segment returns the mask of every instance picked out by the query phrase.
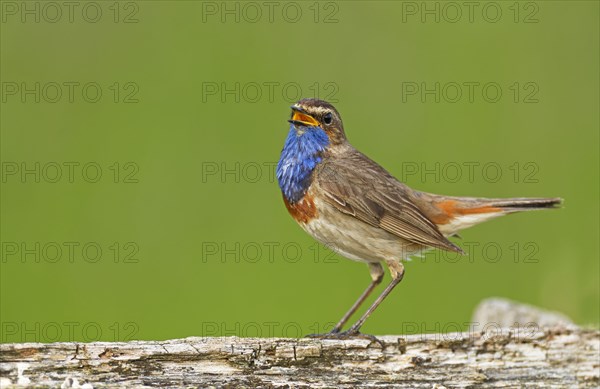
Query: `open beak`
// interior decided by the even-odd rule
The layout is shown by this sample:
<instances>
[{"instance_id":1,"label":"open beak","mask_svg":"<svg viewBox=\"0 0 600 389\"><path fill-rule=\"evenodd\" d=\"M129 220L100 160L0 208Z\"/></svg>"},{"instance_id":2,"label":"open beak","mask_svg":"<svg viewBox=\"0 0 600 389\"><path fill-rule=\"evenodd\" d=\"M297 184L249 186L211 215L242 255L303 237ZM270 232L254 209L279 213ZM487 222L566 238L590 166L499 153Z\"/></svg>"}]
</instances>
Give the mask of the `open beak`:
<instances>
[{"instance_id":1,"label":"open beak","mask_svg":"<svg viewBox=\"0 0 600 389\"><path fill-rule=\"evenodd\" d=\"M304 112L304 110L296 106L292 106L293 113L292 118L287 121L293 124L298 125L312 127L316 127L320 126L320 123L310 115Z\"/></svg>"}]
</instances>

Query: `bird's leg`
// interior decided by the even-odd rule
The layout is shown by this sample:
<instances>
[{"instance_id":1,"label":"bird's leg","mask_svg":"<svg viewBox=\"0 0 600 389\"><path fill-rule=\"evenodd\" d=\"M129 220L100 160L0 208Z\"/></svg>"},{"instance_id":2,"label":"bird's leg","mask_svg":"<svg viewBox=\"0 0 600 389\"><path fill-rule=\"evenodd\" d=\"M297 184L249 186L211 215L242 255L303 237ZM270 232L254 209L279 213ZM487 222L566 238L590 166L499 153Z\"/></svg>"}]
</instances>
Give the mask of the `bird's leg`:
<instances>
[{"instance_id":1,"label":"bird's leg","mask_svg":"<svg viewBox=\"0 0 600 389\"><path fill-rule=\"evenodd\" d=\"M347 331L344 333L351 336L359 333L359 330L366 320L381 303L385 299L398 283L402 280L404 273L404 267L400 261L386 261L391 273L392 279L391 283L390 283L376 300L356 323Z\"/></svg>"},{"instance_id":2,"label":"bird's leg","mask_svg":"<svg viewBox=\"0 0 600 389\"><path fill-rule=\"evenodd\" d=\"M383 278L384 274L384 270L381 264L377 262L378 263L370 263L368 264L371 277L372 281L369 285L346 313L340 320L332 330L331 333L339 333L345 324L349 319L363 303L365 299L369 296L376 286L380 284Z\"/></svg>"},{"instance_id":3,"label":"bird's leg","mask_svg":"<svg viewBox=\"0 0 600 389\"><path fill-rule=\"evenodd\" d=\"M384 269L380 263L369 263L368 265L372 281L365 291L361 295L336 325L329 333L321 334L313 334L307 335L307 337L316 338L325 338L329 337L336 338L341 334L341 329L348 320L356 311L375 288L375 287L381 283L384 275Z\"/></svg>"}]
</instances>

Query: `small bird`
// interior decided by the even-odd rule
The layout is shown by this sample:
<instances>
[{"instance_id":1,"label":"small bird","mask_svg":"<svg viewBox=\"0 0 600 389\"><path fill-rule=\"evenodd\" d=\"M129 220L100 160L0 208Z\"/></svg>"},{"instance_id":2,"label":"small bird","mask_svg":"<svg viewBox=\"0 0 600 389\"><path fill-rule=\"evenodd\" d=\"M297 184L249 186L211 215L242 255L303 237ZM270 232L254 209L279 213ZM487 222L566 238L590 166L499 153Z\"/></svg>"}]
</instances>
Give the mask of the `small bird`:
<instances>
[{"instance_id":1,"label":"small bird","mask_svg":"<svg viewBox=\"0 0 600 389\"><path fill-rule=\"evenodd\" d=\"M459 231L490 219L510 213L557 207L563 200L559 198L485 198L445 196L422 192L410 188L396 179L382 167L353 147L347 140L340 114L330 103L318 99L309 98L298 101L291 108L290 128L277 166L276 174L286 208L299 225L314 238L343 256L368 265L372 281L331 332L316 336L329 337L346 337L361 336L359 330L366 320L404 277L403 261L426 250L435 248L464 254L463 250L447 239ZM390 271L392 281L356 323L343 333L342 328L384 277L384 263Z\"/></svg>"}]
</instances>

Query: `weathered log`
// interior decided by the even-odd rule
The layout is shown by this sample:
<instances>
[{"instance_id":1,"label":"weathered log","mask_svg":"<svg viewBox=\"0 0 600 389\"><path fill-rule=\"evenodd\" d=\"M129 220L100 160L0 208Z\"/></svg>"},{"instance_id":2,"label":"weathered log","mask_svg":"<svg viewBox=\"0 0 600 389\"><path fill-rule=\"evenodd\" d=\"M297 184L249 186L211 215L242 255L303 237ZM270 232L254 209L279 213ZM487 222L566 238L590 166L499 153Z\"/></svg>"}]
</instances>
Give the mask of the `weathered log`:
<instances>
[{"instance_id":1,"label":"weathered log","mask_svg":"<svg viewBox=\"0 0 600 389\"><path fill-rule=\"evenodd\" d=\"M87 387L209 387L379 387L436 388L495 387L567 387L596 388L600 386L600 331L593 329L584 329L573 326L547 328L528 326L501 329L497 326L487 326L487 331L379 337L380 343L364 339L315 339L212 337L194 337L164 341L103 342L85 343L24 343L4 344L0 346L0 386L44 386L70 388Z\"/></svg>"}]
</instances>

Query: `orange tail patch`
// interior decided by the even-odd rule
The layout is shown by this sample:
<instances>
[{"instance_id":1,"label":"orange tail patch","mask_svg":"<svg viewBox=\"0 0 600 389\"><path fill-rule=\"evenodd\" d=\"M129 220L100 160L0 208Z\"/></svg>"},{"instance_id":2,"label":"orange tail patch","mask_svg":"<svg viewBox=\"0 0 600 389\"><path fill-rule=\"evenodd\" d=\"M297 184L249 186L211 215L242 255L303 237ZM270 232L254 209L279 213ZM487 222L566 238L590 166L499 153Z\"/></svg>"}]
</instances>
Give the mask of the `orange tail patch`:
<instances>
[{"instance_id":1,"label":"orange tail patch","mask_svg":"<svg viewBox=\"0 0 600 389\"><path fill-rule=\"evenodd\" d=\"M491 206L483 206L466 208L458 205L456 200L446 200L436 204L437 208L441 212L430 219L437 224L446 224L450 222L455 218L461 216L475 214L481 214L501 212L502 208Z\"/></svg>"}]
</instances>

